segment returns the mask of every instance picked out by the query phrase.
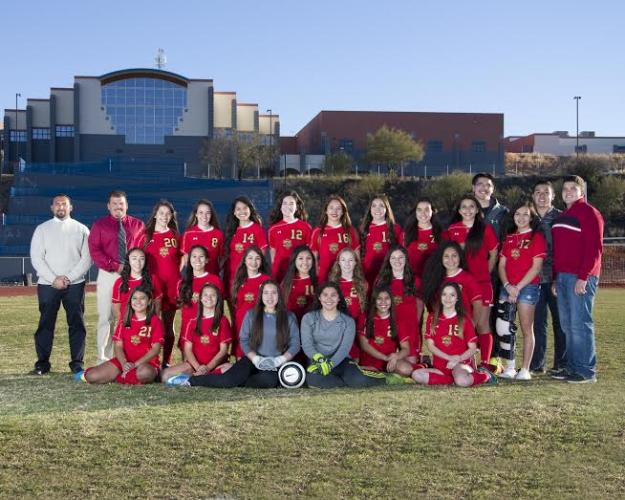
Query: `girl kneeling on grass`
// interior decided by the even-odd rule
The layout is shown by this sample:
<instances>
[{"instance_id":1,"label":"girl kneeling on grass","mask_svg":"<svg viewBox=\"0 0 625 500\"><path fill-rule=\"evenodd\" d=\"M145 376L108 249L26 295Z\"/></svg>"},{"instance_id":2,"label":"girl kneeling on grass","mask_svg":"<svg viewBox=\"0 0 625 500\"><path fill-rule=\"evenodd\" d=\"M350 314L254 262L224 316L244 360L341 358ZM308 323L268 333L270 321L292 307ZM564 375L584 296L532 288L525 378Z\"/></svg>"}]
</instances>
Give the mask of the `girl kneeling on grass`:
<instances>
[{"instance_id":1,"label":"girl kneeling on grass","mask_svg":"<svg viewBox=\"0 0 625 500\"><path fill-rule=\"evenodd\" d=\"M220 375L200 375L189 377L183 374L167 379L167 385L184 385L226 388L241 386L257 388L274 388L278 386L278 367L290 360L300 351L299 329L294 314L287 311L280 293L278 285L274 280L268 280L260 286L259 297L255 307L246 314L239 338L244 355L227 371Z\"/></svg>"},{"instance_id":2,"label":"girl kneeling on grass","mask_svg":"<svg viewBox=\"0 0 625 500\"><path fill-rule=\"evenodd\" d=\"M412 364L407 359L410 354L410 339L408 333L402 333L400 337L395 318L392 295L389 288L376 288L373 293L371 302L375 305L371 309L364 329L359 336L361 350L360 365L367 370L394 373L405 376L410 376L413 370Z\"/></svg>"},{"instance_id":3,"label":"girl kneeling on grass","mask_svg":"<svg viewBox=\"0 0 625 500\"><path fill-rule=\"evenodd\" d=\"M163 371L162 380L166 380L181 373L188 375L222 374L232 366L228 363L223 363L227 359L229 345L232 339L230 323L223 313L223 298L217 286L209 283L203 286L200 295L197 318L191 320L182 336L184 348L184 362L178 365L167 368Z\"/></svg>"},{"instance_id":4,"label":"girl kneeling on grass","mask_svg":"<svg viewBox=\"0 0 625 500\"><path fill-rule=\"evenodd\" d=\"M138 287L131 292L124 318L118 323L113 337L114 351L115 357L104 363L76 374L74 379L96 384L115 382L132 385L152 383L158 378L160 364L159 355L163 341L163 327L159 318L155 315L153 302L149 291L142 287Z\"/></svg>"},{"instance_id":5,"label":"girl kneeling on grass","mask_svg":"<svg viewBox=\"0 0 625 500\"><path fill-rule=\"evenodd\" d=\"M465 317L460 286L456 283L446 283L442 288L438 302L435 306L433 313L429 315L426 324L426 344L433 356L433 368L416 369L412 374L412 378L418 383L426 385L448 385L455 384L462 387L466 387L488 383L496 383L496 378L487 370L481 368L476 371L474 367L474 356L477 351L477 338L472 322Z\"/></svg>"}]
</instances>

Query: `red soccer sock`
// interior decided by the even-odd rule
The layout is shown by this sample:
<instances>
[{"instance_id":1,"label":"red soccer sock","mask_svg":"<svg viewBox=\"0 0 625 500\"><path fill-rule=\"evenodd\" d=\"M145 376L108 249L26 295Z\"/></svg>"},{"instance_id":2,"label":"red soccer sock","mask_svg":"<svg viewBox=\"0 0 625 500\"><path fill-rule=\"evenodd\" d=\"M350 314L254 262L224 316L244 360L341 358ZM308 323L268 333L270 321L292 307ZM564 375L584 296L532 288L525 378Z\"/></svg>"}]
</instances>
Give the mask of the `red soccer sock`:
<instances>
[{"instance_id":1,"label":"red soccer sock","mask_svg":"<svg viewBox=\"0 0 625 500\"><path fill-rule=\"evenodd\" d=\"M473 386L476 386L484 383L490 378L488 373L480 372L475 371L471 374L473 378Z\"/></svg>"},{"instance_id":2,"label":"red soccer sock","mask_svg":"<svg viewBox=\"0 0 625 500\"><path fill-rule=\"evenodd\" d=\"M454 380L452 376L435 373L428 373L428 385L449 385L453 384Z\"/></svg>"},{"instance_id":3,"label":"red soccer sock","mask_svg":"<svg viewBox=\"0 0 625 500\"><path fill-rule=\"evenodd\" d=\"M490 331L479 335L478 336L478 342L480 350L481 364L487 365L491 357L493 346L493 337Z\"/></svg>"}]
</instances>

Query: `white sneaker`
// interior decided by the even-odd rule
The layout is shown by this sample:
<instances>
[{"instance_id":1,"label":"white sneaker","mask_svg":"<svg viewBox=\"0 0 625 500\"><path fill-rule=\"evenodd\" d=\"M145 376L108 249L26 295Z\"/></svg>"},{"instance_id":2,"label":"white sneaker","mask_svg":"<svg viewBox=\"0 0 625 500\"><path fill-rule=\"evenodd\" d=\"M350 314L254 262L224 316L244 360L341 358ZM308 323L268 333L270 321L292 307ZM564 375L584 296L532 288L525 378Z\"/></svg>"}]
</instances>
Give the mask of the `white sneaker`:
<instances>
[{"instance_id":1,"label":"white sneaker","mask_svg":"<svg viewBox=\"0 0 625 500\"><path fill-rule=\"evenodd\" d=\"M532 379L532 377L530 371L526 369L522 368L518 373L516 376L516 380L524 381L528 381Z\"/></svg>"},{"instance_id":2,"label":"white sneaker","mask_svg":"<svg viewBox=\"0 0 625 500\"><path fill-rule=\"evenodd\" d=\"M515 368L513 367L506 367L501 374L497 375L500 377L506 379L513 379L517 376L517 372Z\"/></svg>"}]
</instances>

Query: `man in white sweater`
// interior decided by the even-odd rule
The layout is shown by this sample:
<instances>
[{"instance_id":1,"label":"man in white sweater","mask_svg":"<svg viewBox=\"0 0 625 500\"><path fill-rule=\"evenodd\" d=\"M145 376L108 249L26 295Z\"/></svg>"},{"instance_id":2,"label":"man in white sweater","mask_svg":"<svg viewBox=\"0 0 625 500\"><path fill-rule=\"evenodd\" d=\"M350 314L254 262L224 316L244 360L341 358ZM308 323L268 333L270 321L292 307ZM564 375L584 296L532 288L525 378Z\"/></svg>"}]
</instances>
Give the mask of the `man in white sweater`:
<instances>
[{"instance_id":1,"label":"man in white sweater","mask_svg":"<svg viewBox=\"0 0 625 500\"><path fill-rule=\"evenodd\" d=\"M32 264L38 275L37 288L40 318L37 330L34 335L37 360L32 375L42 375L48 373L51 367L49 358L51 354L57 313L62 303L65 310L69 331L69 339L71 360L69 364L71 370L75 373L83 369L86 333L84 319L85 276L91 265L88 243L89 229L70 217L72 209L71 200L67 195L59 194L53 198L51 208L54 218L37 226L32 238L30 252Z\"/></svg>"}]
</instances>

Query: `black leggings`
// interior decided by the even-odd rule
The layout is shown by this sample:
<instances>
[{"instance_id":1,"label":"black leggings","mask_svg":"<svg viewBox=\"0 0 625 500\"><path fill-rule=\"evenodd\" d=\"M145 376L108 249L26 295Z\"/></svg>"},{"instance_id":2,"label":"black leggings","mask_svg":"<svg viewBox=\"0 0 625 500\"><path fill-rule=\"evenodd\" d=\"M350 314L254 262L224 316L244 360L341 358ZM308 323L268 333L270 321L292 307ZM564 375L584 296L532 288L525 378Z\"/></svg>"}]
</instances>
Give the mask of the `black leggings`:
<instances>
[{"instance_id":1,"label":"black leggings","mask_svg":"<svg viewBox=\"0 0 625 500\"><path fill-rule=\"evenodd\" d=\"M191 386L200 386L218 388L248 387L253 388L274 388L279 385L277 371L259 371L245 355L233 365L229 370L222 374L218 375L208 375L192 376L189 380Z\"/></svg>"},{"instance_id":2,"label":"black leggings","mask_svg":"<svg viewBox=\"0 0 625 500\"><path fill-rule=\"evenodd\" d=\"M386 379L384 375L376 376L369 376L363 373L356 363L348 357L332 369L332 371L326 376L316 373L308 373L306 381L309 387L320 388L327 388L346 387L361 388L385 385Z\"/></svg>"}]
</instances>

